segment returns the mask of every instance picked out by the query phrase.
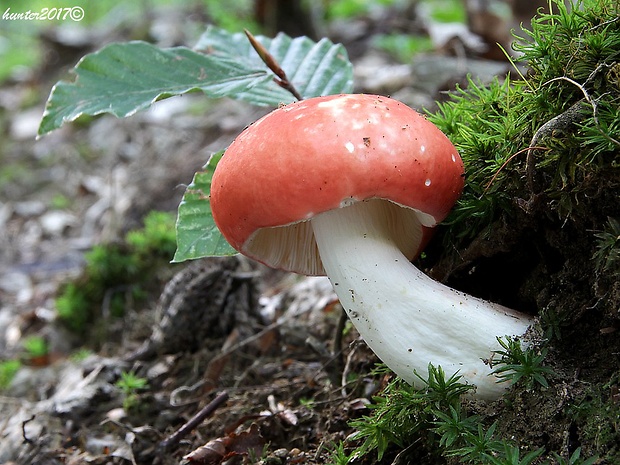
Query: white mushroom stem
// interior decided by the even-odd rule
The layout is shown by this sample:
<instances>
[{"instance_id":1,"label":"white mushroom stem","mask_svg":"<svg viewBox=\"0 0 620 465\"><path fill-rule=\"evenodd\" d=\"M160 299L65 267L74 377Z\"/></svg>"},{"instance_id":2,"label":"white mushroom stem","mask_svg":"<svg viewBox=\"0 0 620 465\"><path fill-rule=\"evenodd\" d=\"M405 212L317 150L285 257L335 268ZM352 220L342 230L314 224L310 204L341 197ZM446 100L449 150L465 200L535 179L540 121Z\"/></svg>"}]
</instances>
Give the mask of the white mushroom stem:
<instances>
[{"instance_id":1,"label":"white mushroom stem","mask_svg":"<svg viewBox=\"0 0 620 465\"><path fill-rule=\"evenodd\" d=\"M382 201L356 202L349 206L320 214L311 220L324 268L345 310L363 339L382 361L398 375L411 384L420 385L414 370L423 378L427 377L429 363L442 367L448 376L458 371L468 383L476 385L475 397L490 400L499 397L508 383L497 384L497 378L489 374L493 370L485 363L499 347L496 337L501 336L522 336L533 322L531 318L508 308L476 298L450 288L430 278L420 271L403 255L390 235L387 224L395 219L386 217L389 213L381 205Z\"/></svg>"}]
</instances>

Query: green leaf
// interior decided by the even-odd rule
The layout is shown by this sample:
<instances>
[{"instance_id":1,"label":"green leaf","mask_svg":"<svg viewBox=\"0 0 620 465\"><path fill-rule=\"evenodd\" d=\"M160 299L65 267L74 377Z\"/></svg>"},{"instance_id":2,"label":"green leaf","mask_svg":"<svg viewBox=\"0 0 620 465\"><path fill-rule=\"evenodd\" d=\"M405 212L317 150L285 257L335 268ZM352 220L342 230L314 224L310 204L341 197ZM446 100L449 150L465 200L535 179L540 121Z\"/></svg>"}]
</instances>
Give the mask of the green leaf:
<instances>
[{"instance_id":1,"label":"green leaf","mask_svg":"<svg viewBox=\"0 0 620 465\"><path fill-rule=\"evenodd\" d=\"M306 37L292 38L280 32L274 39L256 35L256 38L276 60L298 92L305 98L342 93L349 93L353 91L353 71L345 48L339 44L334 44L324 37L317 43ZM252 46L244 33L231 34L219 28L209 27L201 37L195 47L196 50L208 51L214 55L226 59L233 59L248 69L268 69ZM267 106L276 106L282 103L289 103L295 100L290 93L271 80L263 85L257 86L237 94L236 98Z\"/></svg>"},{"instance_id":2,"label":"green leaf","mask_svg":"<svg viewBox=\"0 0 620 465\"><path fill-rule=\"evenodd\" d=\"M295 98L273 81L274 75L260 59L242 33L232 34L210 26L201 38L195 51L185 47L162 49L141 41L113 44L84 57L74 68L75 80L71 82L58 82L51 91L38 132L41 136L83 115L96 115L107 113L120 117L125 117L147 108L158 100L192 91L201 91L211 98L230 97L265 106L292 102ZM352 68L344 48L325 39L316 43L305 37L293 39L280 33L275 39L256 37L278 60L290 79L304 98L321 95L350 92L352 88Z\"/></svg>"},{"instance_id":3,"label":"green leaf","mask_svg":"<svg viewBox=\"0 0 620 465\"><path fill-rule=\"evenodd\" d=\"M214 222L209 201L209 195L212 177L217 163L223 155L223 150L213 155L202 171L196 173L192 182L187 188L178 209L178 216L176 229L177 235L177 249L172 262L177 262L209 256L233 255L237 252L225 240L217 228Z\"/></svg>"},{"instance_id":4,"label":"green leaf","mask_svg":"<svg viewBox=\"0 0 620 465\"><path fill-rule=\"evenodd\" d=\"M74 120L83 115L96 115L107 113L120 117L126 117L147 108L157 100L199 89L213 98L234 95L242 90L268 82L272 79L265 70L245 68L229 58L204 55L183 47L162 49L145 42L135 41L126 43L109 45L98 51L83 58L74 69L76 80L71 83L61 81L55 85L48 100L38 133L42 135L60 127L63 123Z\"/></svg>"}]
</instances>

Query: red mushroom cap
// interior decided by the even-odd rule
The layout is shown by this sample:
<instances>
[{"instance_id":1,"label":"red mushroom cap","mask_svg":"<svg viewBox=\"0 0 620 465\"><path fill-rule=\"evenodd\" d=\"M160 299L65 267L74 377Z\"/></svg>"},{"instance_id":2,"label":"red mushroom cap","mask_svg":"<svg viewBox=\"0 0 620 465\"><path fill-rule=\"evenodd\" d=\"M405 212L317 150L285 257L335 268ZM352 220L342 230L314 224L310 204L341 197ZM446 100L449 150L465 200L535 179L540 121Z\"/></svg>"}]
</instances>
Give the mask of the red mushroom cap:
<instances>
[{"instance_id":1,"label":"red mushroom cap","mask_svg":"<svg viewBox=\"0 0 620 465\"><path fill-rule=\"evenodd\" d=\"M418 113L402 103L389 98L375 95L353 94L312 98L287 105L268 114L245 129L227 149L213 175L210 200L213 216L217 226L231 245L241 252L268 265L306 274L324 274L308 219L320 213L345 206L352 202L378 198L390 201L391 207L413 217L420 226L409 238L400 238L399 246L410 260L420 251L425 229L432 227L444 219L460 195L464 184L462 160L448 138L435 126Z\"/></svg>"}]
</instances>

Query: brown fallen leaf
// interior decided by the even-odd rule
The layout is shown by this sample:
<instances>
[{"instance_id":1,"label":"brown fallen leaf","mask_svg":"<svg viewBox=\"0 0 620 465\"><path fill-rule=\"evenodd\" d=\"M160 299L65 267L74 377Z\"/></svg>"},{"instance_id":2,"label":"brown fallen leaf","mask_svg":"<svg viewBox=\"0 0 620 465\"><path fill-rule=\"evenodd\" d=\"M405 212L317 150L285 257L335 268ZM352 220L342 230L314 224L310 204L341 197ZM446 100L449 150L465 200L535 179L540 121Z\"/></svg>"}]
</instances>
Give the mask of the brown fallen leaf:
<instances>
[{"instance_id":1,"label":"brown fallen leaf","mask_svg":"<svg viewBox=\"0 0 620 465\"><path fill-rule=\"evenodd\" d=\"M183 457L183 464L218 465L231 458L240 455L247 456L251 455L260 456L266 441L261 435L257 424L252 424L248 430L240 433L231 433L226 436L212 440L201 446Z\"/></svg>"}]
</instances>

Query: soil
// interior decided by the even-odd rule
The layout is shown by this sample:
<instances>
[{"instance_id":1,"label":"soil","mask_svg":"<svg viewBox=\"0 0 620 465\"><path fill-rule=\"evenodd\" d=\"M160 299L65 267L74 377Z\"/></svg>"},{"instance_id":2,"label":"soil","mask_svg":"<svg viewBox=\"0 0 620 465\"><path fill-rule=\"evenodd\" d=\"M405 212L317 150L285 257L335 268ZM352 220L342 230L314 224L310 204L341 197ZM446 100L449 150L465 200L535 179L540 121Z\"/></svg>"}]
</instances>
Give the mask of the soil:
<instances>
[{"instance_id":1,"label":"soil","mask_svg":"<svg viewBox=\"0 0 620 465\"><path fill-rule=\"evenodd\" d=\"M162 354L150 360L128 360L128 356L151 334L159 299L166 282L188 265L164 265L154 275L151 292L139 306L128 300L124 316L103 318L100 326L80 335L71 332L56 319L54 299L60 285L79 276L83 269L83 253L95 244L118 241L126 231L139 226L149 210L175 211L186 185L212 152L225 148L237 133L266 111L236 101L208 101L197 94L158 103L153 109L121 121L107 116L67 126L40 140L33 140L44 102L55 79L47 71L5 83L0 90L0 119L6 139L0 151L2 162L0 221L4 231L0 240L0 357L4 360L20 358L24 365L0 399L0 462L20 464L148 464L204 463L327 464L334 446L354 433L349 421L371 414L368 404L388 382L390 375L372 373L378 360L349 326L342 337L342 311L325 279L301 277L257 268L254 310L268 329L241 338L243 321L221 333L212 332L196 350ZM477 238L453 255L439 251L443 232L439 231L420 265L431 275L453 287L539 316L544 330L554 331L546 364L554 369L547 388L516 386L503 399L491 404L468 403L468 409L498 423L498 434L531 451L542 446L567 458L580 446L584 457L608 457L599 464L620 463L620 354L620 283L592 270L592 239L583 233L608 216L620 217L616 190L587 201L586 213L565 222L545 216L544 206L498 222L490 236ZM420 108L438 98L442 80L407 82L372 81L372 71L359 79L359 91L383 91ZM464 65L491 76L508 68L507 63L485 62L436 55L418 62L419 79L429 67L442 68L446 82L460 79ZM23 341L33 335L46 338L50 355L38 360L24 352ZM148 380L148 386L127 395L117 385L125 371ZM367 51L357 59L361 69L387 69L391 60ZM455 463L421 447L408 451L420 464ZM403 463L394 447L380 463ZM188 426L197 413L204 416L196 425ZM377 463L374 457L363 457L358 463Z\"/></svg>"}]
</instances>

